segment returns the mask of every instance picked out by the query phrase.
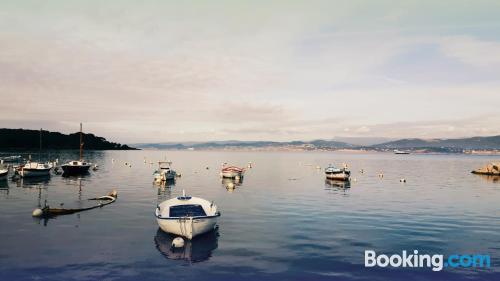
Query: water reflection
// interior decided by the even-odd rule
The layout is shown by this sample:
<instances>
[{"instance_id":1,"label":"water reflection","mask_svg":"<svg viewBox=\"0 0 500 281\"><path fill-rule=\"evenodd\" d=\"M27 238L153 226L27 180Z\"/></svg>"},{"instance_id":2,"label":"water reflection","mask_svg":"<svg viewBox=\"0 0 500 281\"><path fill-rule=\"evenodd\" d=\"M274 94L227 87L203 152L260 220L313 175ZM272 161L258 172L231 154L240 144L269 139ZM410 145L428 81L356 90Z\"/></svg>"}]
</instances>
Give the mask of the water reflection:
<instances>
[{"instance_id":1,"label":"water reflection","mask_svg":"<svg viewBox=\"0 0 500 281\"><path fill-rule=\"evenodd\" d=\"M350 189L351 185L350 181L342 181L327 179L325 179L325 188L326 190L339 191L344 191L344 192Z\"/></svg>"},{"instance_id":2,"label":"water reflection","mask_svg":"<svg viewBox=\"0 0 500 281\"><path fill-rule=\"evenodd\" d=\"M218 247L218 240L219 234L217 229L196 237L191 240L185 239L185 247L178 249L172 248L171 246L173 239L178 236L163 232L159 227L154 240L157 249L165 258L173 260L183 260L192 263L207 261L212 256L212 252Z\"/></svg>"},{"instance_id":3,"label":"water reflection","mask_svg":"<svg viewBox=\"0 0 500 281\"><path fill-rule=\"evenodd\" d=\"M478 176L483 180L489 182L497 183L500 182L500 176L484 175L475 175Z\"/></svg>"},{"instance_id":4,"label":"water reflection","mask_svg":"<svg viewBox=\"0 0 500 281\"><path fill-rule=\"evenodd\" d=\"M0 179L0 192L4 191L8 194L9 185L8 182L7 178L2 178L4 179Z\"/></svg>"},{"instance_id":5,"label":"water reflection","mask_svg":"<svg viewBox=\"0 0 500 281\"><path fill-rule=\"evenodd\" d=\"M17 187L30 188L46 188L48 185L50 180L50 176L40 176L42 177L22 178L16 178L15 181Z\"/></svg>"},{"instance_id":6,"label":"water reflection","mask_svg":"<svg viewBox=\"0 0 500 281\"><path fill-rule=\"evenodd\" d=\"M238 179L232 178L222 178L221 181L222 186L231 192L232 191L243 184L243 177L242 177Z\"/></svg>"},{"instance_id":7,"label":"water reflection","mask_svg":"<svg viewBox=\"0 0 500 281\"><path fill-rule=\"evenodd\" d=\"M161 182L161 184L157 184L155 183L154 185L157 189L157 199L158 203L160 203L166 200L171 198L171 193L172 189L175 185L175 180L169 180Z\"/></svg>"}]
</instances>

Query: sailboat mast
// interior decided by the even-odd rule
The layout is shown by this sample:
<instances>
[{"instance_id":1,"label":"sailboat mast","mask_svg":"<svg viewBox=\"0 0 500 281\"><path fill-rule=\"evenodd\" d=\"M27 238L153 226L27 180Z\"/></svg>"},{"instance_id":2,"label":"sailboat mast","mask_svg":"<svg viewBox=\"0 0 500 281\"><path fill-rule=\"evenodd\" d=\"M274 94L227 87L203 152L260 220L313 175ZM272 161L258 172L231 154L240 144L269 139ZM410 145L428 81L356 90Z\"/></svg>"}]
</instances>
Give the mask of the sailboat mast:
<instances>
[{"instance_id":1,"label":"sailboat mast","mask_svg":"<svg viewBox=\"0 0 500 281\"><path fill-rule=\"evenodd\" d=\"M40 128L39 141L39 163L41 162L41 158L42 144L42 128Z\"/></svg>"},{"instance_id":2,"label":"sailboat mast","mask_svg":"<svg viewBox=\"0 0 500 281\"><path fill-rule=\"evenodd\" d=\"M83 159L83 140L82 127L82 123L80 123L80 161L84 160Z\"/></svg>"}]
</instances>

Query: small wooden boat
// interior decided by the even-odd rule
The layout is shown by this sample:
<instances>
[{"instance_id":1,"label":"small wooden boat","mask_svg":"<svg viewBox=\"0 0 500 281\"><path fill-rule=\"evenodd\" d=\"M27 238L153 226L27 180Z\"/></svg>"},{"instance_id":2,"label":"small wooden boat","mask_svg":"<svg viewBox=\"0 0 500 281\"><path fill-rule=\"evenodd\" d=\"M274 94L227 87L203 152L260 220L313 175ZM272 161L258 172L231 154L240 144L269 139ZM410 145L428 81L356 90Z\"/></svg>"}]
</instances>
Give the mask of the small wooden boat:
<instances>
[{"instance_id":1,"label":"small wooden boat","mask_svg":"<svg viewBox=\"0 0 500 281\"><path fill-rule=\"evenodd\" d=\"M80 212L102 207L106 205L110 204L116 201L117 197L117 191L113 189L113 191L104 196L94 198L90 198L87 200L92 200L99 201L99 203L93 206L84 208L67 209L65 208L52 208L46 204L42 209L36 209L32 212L34 217L51 217L61 215L66 215Z\"/></svg>"},{"instance_id":2,"label":"small wooden boat","mask_svg":"<svg viewBox=\"0 0 500 281\"><path fill-rule=\"evenodd\" d=\"M242 178L244 174L245 170L246 169L234 166L226 166L226 164L224 164L221 170L221 174L220 172L221 177L226 178Z\"/></svg>"},{"instance_id":3,"label":"small wooden boat","mask_svg":"<svg viewBox=\"0 0 500 281\"><path fill-rule=\"evenodd\" d=\"M347 181L349 180L350 176L350 172L346 167L342 168L336 168L335 166L331 165L329 165L325 170L326 179L332 180Z\"/></svg>"},{"instance_id":4,"label":"small wooden boat","mask_svg":"<svg viewBox=\"0 0 500 281\"><path fill-rule=\"evenodd\" d=\"M158 205L155 211L155 215L160 228L166 232L182 236L187 238L190 240L196 236L207 232L213 230L220 214L215 204L204 199L196 197L186 196L183 190L183 195L178 197L167 200Z\"/></svg>"},{"instance_id":5,"label":"small wooden boat","mask_svg":"<svg viewBox=\"0 0 500 281\"><path fill-rule=\"evenodd\" d=\"M471 173L475 174L493 176L500 176L500 163L491 163L483 167L472 171Z\"/></svg>"}]
</instances>

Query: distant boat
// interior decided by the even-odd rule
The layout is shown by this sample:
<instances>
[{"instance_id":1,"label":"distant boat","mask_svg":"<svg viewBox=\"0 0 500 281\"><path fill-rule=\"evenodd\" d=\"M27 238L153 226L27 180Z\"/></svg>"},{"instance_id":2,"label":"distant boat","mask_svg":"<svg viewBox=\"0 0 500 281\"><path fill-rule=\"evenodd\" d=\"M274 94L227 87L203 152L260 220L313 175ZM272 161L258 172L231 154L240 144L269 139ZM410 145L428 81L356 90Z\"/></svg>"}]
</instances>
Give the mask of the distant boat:
<instances>
[{"instance_id":1,"label":"distant boat","mask_svg":"<svg viewBox=\"0 0 500 281\"><path fill-rule=\"evenodd\" d=\"M19 155L15 155L13 156L9 156L0 158L0 160L6 163L20 162L22 159L23 158Z\"/></svg>"},{"instance_id":2,"label":"distant boat","mask_svg":"<svg viewBox=\"0 0 500 281\"><path fill-rule=\"evenodd\" d=\"M325 175L328 180L333 180L348 181L350 177L350 171L345 168L338 168L330 164L325 170Z\"/></svg>"},{"instance_id":3,"label":"distant boat","mask_svg":"<svg viewBox=\"0 0 500 281\"><path fill-rule=\"evenodd\" d=\"M21 177L26 178L31 177L50 176L50 172L53 166L49 163L41 163L40 158L41 158L42 140L42 129L40 129L40 137L39 144L40 142L39 155L39 160L38 162L34 162L30 159L27 163L23 165L18 168L18 172Z\"/></svg>"},{"instance_id":4,"label":"distant boat","mask_svg":"<svg viewBox=\"0 0 500 281\"><path fill-rule=\"evenodd\" d=\"M185 237L190 240L196 236L213 230L220 215L215 204L204 199L196 197L186 196L183 190L183 195L178 197L167 200L157 206L155 213L159 226L163 231Z\"/></svg>"},{"instance_id":5,"label":"distant boat","mask_svg":"<svg viewBox=\"0 0 500 281\"><path fill-rule=\"evenodd\" d=\"M8 174L9 170L4 167L0 167L0 180L5 179L6 179Z\"/></svg>"},{"instance_id":6,"label":"distant boat","mask_svg":"<svg viewBox=\"0 0 500 281\"><path fill-rule=\"evenodd\" d=\"M61 167L63 170L63 175L79 175L88 173L89 170L92 164L84 161L83 158L83 144L84 146L83 140L82 125L80 122L80 156L79 160L70 161L67 163L62 165Z\"/></svg>"},{"instance_id":7,"label":"distant boat","mask_svg":"<svg viewBox=\"0 0 500 281\"><path fill-rule=\"evenodd\" d=\"M177 175L176 171L171 168L172 161L159 161L158 163L160 168L153 173L155 182L159 182L170 181L175 179Z\"/></svg>"},{"instance_id":8,"label":"distant boat","mask_svg":"<svg viewBox=\"0 0 500 281\"><path fill-rule=\"evenodd\" d=\"M411 154L409 153L411 152L407 151L396 150L398 149L394 150L394 153L397 154Z\"/></svg>"},{"instance_id":9,"label":"distant boat","mask_svg":"<svg viewBox=\"0 0 500 281\"><path fill-rule=\"evenodd\" d=\"M226 166L226 164L223 164L223 167L220 174L223 178L242 178L244 174L245 170L244 168L240 168L235 166Z\"/></svg>"}]
</instances>

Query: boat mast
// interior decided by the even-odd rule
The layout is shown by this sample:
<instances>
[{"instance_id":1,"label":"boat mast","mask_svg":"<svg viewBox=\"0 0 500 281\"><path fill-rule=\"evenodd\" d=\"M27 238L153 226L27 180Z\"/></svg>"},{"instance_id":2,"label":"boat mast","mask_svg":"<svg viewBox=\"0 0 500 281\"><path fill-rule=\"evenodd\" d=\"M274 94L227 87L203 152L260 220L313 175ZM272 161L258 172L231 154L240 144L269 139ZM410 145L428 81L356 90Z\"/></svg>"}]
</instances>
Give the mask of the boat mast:
<instances>
[{"instance_id":1,"label":"boat mast","mask_svg":"<svg viewBox=\"0 0 500 281\"><path fill-rule=\"evenodd\" d=\"M38 160L39 164L41 162L41 158L42 144L42 128L40 128L39 141L39 162Z\"/></svg>"},{"instance_id":2,"label":"boat mast","mask_svg":"<svg viewBox=\"0 0 500 281\"><path fill-rule=\"evenodd\" d=\"M83 157L83 140L82 127L82 123L80 123L80 161L82 161Z\"/></svg>"}]
</instances>

